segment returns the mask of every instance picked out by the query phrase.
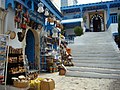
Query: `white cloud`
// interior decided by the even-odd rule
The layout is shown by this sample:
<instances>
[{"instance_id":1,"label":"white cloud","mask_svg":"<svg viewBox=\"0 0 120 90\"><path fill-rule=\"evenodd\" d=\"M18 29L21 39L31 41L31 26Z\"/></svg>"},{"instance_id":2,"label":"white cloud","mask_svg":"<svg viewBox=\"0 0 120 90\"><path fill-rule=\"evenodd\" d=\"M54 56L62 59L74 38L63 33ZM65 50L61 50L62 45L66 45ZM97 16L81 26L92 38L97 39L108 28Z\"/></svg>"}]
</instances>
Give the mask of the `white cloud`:
<instances>
[{"instance_id":1,"label":"white cloud","mask_svg":"<svg viewBox=\"0 0 120 90\"><path fill-rule=\"evenodd\" d=\"M103 1L101 2L108 1L113 1L111 0L77 0L78 2L78 4L84 4L91 3L100 2Z\"/></svg>"}]
</instances>

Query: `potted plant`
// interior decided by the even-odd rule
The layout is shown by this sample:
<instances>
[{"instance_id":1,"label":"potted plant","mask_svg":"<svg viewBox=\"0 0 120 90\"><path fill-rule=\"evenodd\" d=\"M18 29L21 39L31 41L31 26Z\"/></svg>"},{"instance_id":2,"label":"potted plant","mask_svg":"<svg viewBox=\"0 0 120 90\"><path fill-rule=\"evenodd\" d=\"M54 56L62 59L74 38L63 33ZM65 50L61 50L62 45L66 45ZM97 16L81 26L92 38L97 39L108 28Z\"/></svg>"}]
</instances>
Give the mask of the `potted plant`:
<instances>
[{"instance_id":1,"label":"potted plant","mask_svg":"<svg viewBox=\"0 0 120 90\"><path fill-rule=\"evenodd\" d=\"M74 32L76 36L81 36L83 34L83 30L82 27L78 26L77 25L74 29Z\"/></svg>"}]
</instances>

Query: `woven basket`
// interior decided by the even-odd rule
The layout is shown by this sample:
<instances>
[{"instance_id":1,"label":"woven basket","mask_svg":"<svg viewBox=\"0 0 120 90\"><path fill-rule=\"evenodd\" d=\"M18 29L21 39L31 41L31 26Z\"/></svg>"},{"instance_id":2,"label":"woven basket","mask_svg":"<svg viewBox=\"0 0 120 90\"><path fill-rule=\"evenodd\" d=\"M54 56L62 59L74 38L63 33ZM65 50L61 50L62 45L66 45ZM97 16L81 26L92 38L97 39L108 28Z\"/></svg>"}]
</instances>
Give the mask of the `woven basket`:
<instances>
[{"instance_id":1,"label":"woven basket","mask_svg":"<svg viewBox=\"0 0 120 90\"><path fill-rule=\"evenodd\" d=\"M14 81L13 84L14 87L21 88L27 88L29 86L29 82L28 81L26 82L22 82Z\"/></svg>"}]
</instances>

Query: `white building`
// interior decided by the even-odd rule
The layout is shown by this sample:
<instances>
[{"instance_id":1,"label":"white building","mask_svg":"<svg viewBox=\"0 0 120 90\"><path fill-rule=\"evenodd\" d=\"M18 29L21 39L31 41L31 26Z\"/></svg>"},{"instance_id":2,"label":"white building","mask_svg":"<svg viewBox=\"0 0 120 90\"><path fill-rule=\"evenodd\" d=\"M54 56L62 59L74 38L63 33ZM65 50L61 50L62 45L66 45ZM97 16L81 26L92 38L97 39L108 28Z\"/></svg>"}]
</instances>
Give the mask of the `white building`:
<instances>
[{"instance_id":1,"label":"white building","mask_svg":"<svg viewBox=\"0 0 120 90\"><path fill-rule=\"evenodd\" d=\"M51 1L58 10L60 11L61 4L61 0L51 0Z\"/></svg>"},{"instance_id":2,"label":"white building","mask_svg":"<svg viewBox=\"0 0 120 90\"><path fill-rule=\"evenodd\" d=\"M5 9L5 0L0 0L0 34L3 34L5 29L4 25L5 27L5 19L7 12Z\"/></svg>"},{"instance_id":3,"label":"white building","mask_svg":"<svg viewBox=\"0 0 120 90\"><path fill-rule=\"evenodd\" d=\"M78 3L77 0L61 0L61 7L66 6L76 5Z\"/></svg>"}]
</instances>

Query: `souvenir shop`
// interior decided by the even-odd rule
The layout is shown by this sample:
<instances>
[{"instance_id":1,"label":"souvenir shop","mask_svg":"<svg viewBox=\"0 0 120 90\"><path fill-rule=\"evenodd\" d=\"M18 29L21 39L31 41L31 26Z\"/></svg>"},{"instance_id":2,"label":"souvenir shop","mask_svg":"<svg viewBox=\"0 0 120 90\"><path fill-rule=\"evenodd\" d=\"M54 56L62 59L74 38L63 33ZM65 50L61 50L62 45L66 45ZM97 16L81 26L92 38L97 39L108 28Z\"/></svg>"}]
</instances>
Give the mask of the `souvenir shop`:
<instances>
[{"instance_id":1,"label":"souvenir shop","mask_svg":"<svg viewBox=\"0 0 120 90\"><path fill-rule=\"evenodd\" d=\"M71 55L71 49L67 48L67 44L63 35L61 35L61 31L63 27L60 22L61 18L62 20L62 16L61 14L55 7L53 8L53 4L49 0L49 6L45 6L47 5L44 3L48 3L48 2L35 2L31 0L27 2L27 5L22 1L15 0L13 3L12 0L7 0L6 5L7 13L6 18L7 23L6 21L7 28L5 32L5 34L1 34L0 37L0 61L1 66L0 77L0 83L2 83L4 88L4 84L6 89L8 85L16 87L17 89L11 87L11 90L18 90L18 88L27 88L25 89L32 88L32 90L52 90L56 87L55 86L54 80L49 78L49 79L37 77L43 72L47 72L51 73L58 72L61 67L62 69L62 64L69 66L73 66ZM48 9L50 7L53 9L51 10ZM60 74L64 74L62 72L62 70ZM52 11L53 10L57 12L52 12Z\"/></svg>"}]
</instances>

